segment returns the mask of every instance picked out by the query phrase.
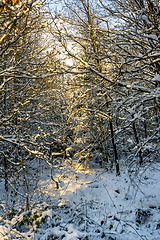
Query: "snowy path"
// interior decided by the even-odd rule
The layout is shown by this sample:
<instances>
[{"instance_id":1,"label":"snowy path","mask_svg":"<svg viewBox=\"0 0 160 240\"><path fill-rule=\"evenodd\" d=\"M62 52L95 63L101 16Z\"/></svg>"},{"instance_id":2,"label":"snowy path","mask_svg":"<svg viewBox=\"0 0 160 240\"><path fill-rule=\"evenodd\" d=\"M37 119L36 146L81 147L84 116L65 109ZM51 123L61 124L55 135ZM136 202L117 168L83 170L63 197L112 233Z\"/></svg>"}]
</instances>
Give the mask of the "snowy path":
<instances>
[{"instance_id":1,"label":"snowy path","mask_svg":"<svg viewBox=\"0 0 160 240\"><path fill-rule=\"evenodd\" d=\"M98 239L131 240L145 239L152 240L160 240L160 186L159 182L160 172L160 164L153 164L155 166L143 168L135 178L134 174L130 179L127 173L123 172L118 178L114 174L106 172L104 169L87 169L86 171L78 170L75 172L68 171L59 178L60 188L56 191L55 185L50 179L50 177L46 178L45 173L39 182L39 190L32 202L39 200L39 204L33 208L31 212L23 213L19 216L15 215L12 220L2 224L0 227L0 239L4 240L9 239L17 239L52 240L57 239L70 240L85 239L94 240Z\"/></svg>"}]
</instances>

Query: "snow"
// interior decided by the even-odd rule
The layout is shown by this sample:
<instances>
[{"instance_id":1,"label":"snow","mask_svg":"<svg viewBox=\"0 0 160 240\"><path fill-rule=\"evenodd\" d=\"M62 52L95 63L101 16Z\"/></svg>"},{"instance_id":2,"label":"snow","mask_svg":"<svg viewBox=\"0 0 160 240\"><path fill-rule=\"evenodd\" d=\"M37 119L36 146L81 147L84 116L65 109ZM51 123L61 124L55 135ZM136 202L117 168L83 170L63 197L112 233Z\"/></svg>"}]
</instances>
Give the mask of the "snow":
<instances>
[{"instance_id":1,"label":"snow","mask_svg":"<svg viewBox=\"0 0 160 240\"><path fill-rule=\"evenodd\" d=\"M148 38L150 38L156 41L158 41L158 37L157 36L153 34L148 34L150 35L145 34L144 36Z\"/></svg>"},{"instance_id":2,"label":"snow","mask_svg":"<svg viewBox=\"0 0 160 240\"><path fill-rule=\"evenodd\" d=\"M128 169L121 167L121 176L116 176L114 172L107 172L105 168L93 165L88 166L85 170L80 163L73 166L66 164L65 173L59 175L56 173L54 177L59 180L60 186L57 191L55 184L50 178L46 169L41 175L39 179L38 188L33 197L32 203L33 203L31 211L18 213L10 220L5 220L3 213L0 222L0 239L4 240L24 238L30 240L46 240L57 239L70 240L87 239L91 240L108 239L126 240L131 239L136 240L141 239L156 240L160 239L160 187L159 183L160 169L160 163L149 163L145 166L128 172ZM7 198L4 194L4 182L0 182L0 189L3 193L0 197L1 205L6 206L5 202ZM24 203L20 202L21 206L21 210ZM2 207L0 212L4 213Z\"/></svg>"},{"instance_id":3,"label":"snow","mask_svg":"<svg viewBox=\"0 0 160 240\"><path fill-rule=\"evenodd\" d=\"M59 227L54 227L56 228L48 228L45 232L45 234L39 239L42 240L47 240L48 238L48 236L54 235L58 237L61 237L59 236L63 235L64 231L61 231Z\"/></svg>"},{"instance_id":4,"label":"snow","mask_svg":"<svg viewBox=\"0 0 160 240\"><path fill-rule=\"evenodd\" d=\"M160 82L160 75L159 74L155 76L152 80L155 81Z\"/></svg>"},{"instance_id":5,"label":"snow","mask_svg":"<svg viewBox=\"0 0 160 240\"><path fill-rule=\"evenodd\" d=\"M1 240L5 240L9 238L5 235L8 235L10 231L10 229L6 226L0 226L0 236Z\"/></svg>"},{"instance_id":6,"label":"snow","mask_svg":"<svg viewBox=\"0 0 160 240\"><path fill-rule=\"evenodd\" d=\"M152 23L147 19L149 18L145 15L142 15L142 20L146 21L146 23L150 25Z\"/></svg>"}]
</instances>

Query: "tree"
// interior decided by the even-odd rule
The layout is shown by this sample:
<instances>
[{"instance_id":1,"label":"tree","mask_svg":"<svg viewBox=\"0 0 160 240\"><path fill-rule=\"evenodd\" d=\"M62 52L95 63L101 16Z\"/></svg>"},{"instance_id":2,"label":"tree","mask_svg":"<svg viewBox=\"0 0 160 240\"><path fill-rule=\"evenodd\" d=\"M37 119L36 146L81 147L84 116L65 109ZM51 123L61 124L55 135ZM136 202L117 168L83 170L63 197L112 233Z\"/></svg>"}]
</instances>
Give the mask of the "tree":
<instances>
[{"instance_id":1,"label":"tree","mask_svg":"<svg viewBox=\"0 0 160 240\"><path fill-rule=\"evenodd\" d=\"M153 4L149 1L109 1L108 3L101 1L98 3L87 1L65 1L65 14L60 18L61 24L57 26L57 32L62 46L68 55L76 61L78 68L70 69L68 71L73 74L73 78L75 89L74 100L74 104L72 116L77 116L76 121L81 123L81 133L84 139L84 131L90 139L87 145L91 147L89 152L93 152L93 146L97 145L101 153L99 142L103 147L103 160L106 153L106 162L109 155L109 152L106 146L110 146L109 138L112 142L115 155L115 162L117 162L118 155L123 157L123 151L130 155L131 135L133 139L131 155L139 158L139 163L143 164L146 153L149 158L148 151L155 147L158 155L159 145L155 146L154 142L159 142L159 125L158 121L159 111L159 55L159 4L156 0ZM80 130L79 124L77 124L78 129ZM123 142L123 149L120 147ZM153 29L154 34L150 34ZM154 113L154 121L152 117ZM150 128L150 121L152 123Z\"/></svg>"},{"instance_id":2,"label":"tree","mask_svg":"<svg viewBox=\"0 0 160 240\"><path fill-rule=\"evenodd\" d=\"M47 77L51 74L47 69L47 65L45 57L48 47L45 43L43 38L44 30L47 26L45 18L47 13L38 5L34 1L30 2L24 2L21 7L13 9L12 14L4 10L1 14L0 19L1 25L0 56L1 65L0 70L0 92L1 98L0 102L1 106L0 113L1 118L0 127L1 163L4 167L5 189L8 190L8 184L19 194L26 199L26 209L29 209L29 200L32 194L31 194L30 189L32 189L33 185L29 186L29 182L32 181L36 183L36 179L29 169L30 160L35 156L35 162L44 155L43 151L40 151L40 147L38 147L38 143L33 140L37 130L35 129L36 125L31 127L33 122L36 118L39 110L37 107L42 101L39 96L43 88L46 89Z\"/></svg>"},{"instance_id":3,"label":"tree","mask_svg":"<svg viewBox=\"0 0 160 240\"><path fill-rule=\"evenodd\" d=\"M90 155L91 158L104 159L104 162L108 162L108 156L109 154L108 149L111 144L113 144L113 151L115 155L115 161L118 175L119 173L118 157L114 137L114 131L110 134L110 127L113 131L113 125L111 108L109 108L108 93L111 86L115 82L109 77L110 71L110 67L106 68L106 64L111 65L111 60L106 48L106 44L111 45L110 35L109 37L105 35L108 30L104 29L102 21L97 17L96 3L92 3L89 1L78 1L74 2L65 1L66 6L65 13L59 21L61 25L56 24L57 30L57 36L58 34L62 46L65 50L69 57L72 57L76 63L75 71L70 70L75 66L71 66L69 70L73 77L69 82L69 86L72 86L73 92L73 99L72 116L76 116L77 128L77 135L79 139L79 144L81 141L80 154L83 150L83 156L80 155L80 159ZM111 138L107 143L108 134Z\"/></svg>"},{"instance_id":4,"label":"tree","mask_svg":"<svg viewBox=\"0 0 160 240\"><path fill-rule=\"evenodd\" d=\"M119 66L116 71L116 77L121 84L122 82L126 89L128 96L126 96L116 110L121 111L123 119L125 115L126 120L124 126L126 136L127 136L126 129L130 132L132 127L133 134L135 141L134 146L136 146L133 151L135 156L139 156L139 163L143 164L143 154L145 159L150 158L152 150L153 151L158 154L159 144L159 125L158 121L159 111L159 84L157 80L159 79L159 22L159 1L111 1L107 4L102 1L99 2L108 13L110 17L116 19L115 22L119 23L116 35L116 39L114 42L115 50L118 56L120 56ZM146 153L148 157L145 157Z\"/></svg>"}]
</instances>

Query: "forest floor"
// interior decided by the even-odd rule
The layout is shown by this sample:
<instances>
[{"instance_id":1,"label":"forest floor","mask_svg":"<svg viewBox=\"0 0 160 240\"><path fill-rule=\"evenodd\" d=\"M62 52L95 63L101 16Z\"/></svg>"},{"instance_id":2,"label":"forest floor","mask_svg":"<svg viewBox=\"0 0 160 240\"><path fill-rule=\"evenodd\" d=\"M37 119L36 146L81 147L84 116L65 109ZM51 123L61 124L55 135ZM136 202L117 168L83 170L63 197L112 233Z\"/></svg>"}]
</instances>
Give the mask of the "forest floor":
<instances>
[{"instance_id":1,"label":"forest floor","mask_svg":"<svg viewBox=\"0 0 160 240\"><path fill-rule=\"evenodd\" d=\"M11 201L9 197L13 192L6 194L4 187L4 182L0 179L0 240L18 239L37 240L55 240L59 239L68 240L97 240L101 239L112 240L160 240L160 185L159 181L160 177L160 163L149 163L129 176L128 171L122 168L120 176L116 176L114 172L108 172L104 168L92 166L83 168L81 163L71 167L66 162L66 167L61 169L61 173L55 174L55 179L59 180L59 189L56 189L55 183L51 179L50 175L47 168L42 171L38 179L36 188L32 195L30 202L31 211L24 211L24 201L17 195L13 196Z\"/></svg>"}]
</instances>

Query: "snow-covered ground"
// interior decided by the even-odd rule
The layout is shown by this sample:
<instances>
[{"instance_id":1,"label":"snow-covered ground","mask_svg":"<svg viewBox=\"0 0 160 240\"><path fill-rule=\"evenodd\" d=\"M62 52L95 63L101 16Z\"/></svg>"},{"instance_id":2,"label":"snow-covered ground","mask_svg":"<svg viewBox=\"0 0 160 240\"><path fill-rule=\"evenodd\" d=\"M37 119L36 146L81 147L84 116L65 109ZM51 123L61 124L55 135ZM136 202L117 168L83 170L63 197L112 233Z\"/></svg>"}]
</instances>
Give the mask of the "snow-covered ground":
<instances>
[{"instance_id":1,"label":"snow-covered ground","mask_svg":"<svg viewBox=\"0 0 160 240\"><path fill-rule=\"evenodd\" d=\"M82 164L78 164L73 167L69 167L54 177L59 180L59 189L57 190L54 183L47 172L43 171L38 183L38 189L31 198L31 211L23 212L24 202L15 196L14 207L6 219L5 216L5 209L9 203L9 199L7 200L4 188L4 182L0 181L0 204L1 208L0 229L0 240L16 239L41 240L53 240L57 239L70 240L76 240L80 239L91 240L107 239L114 240L136 240L141 239L156 240L160 240L160 186L159 182L160 176L160 163L152 163L143 167L129 176L127 170L121 170L121 175L117 176L113 173L107 172L104 168L96 167L87 167L84 171Z\"/></svg>"}]
</instances>

